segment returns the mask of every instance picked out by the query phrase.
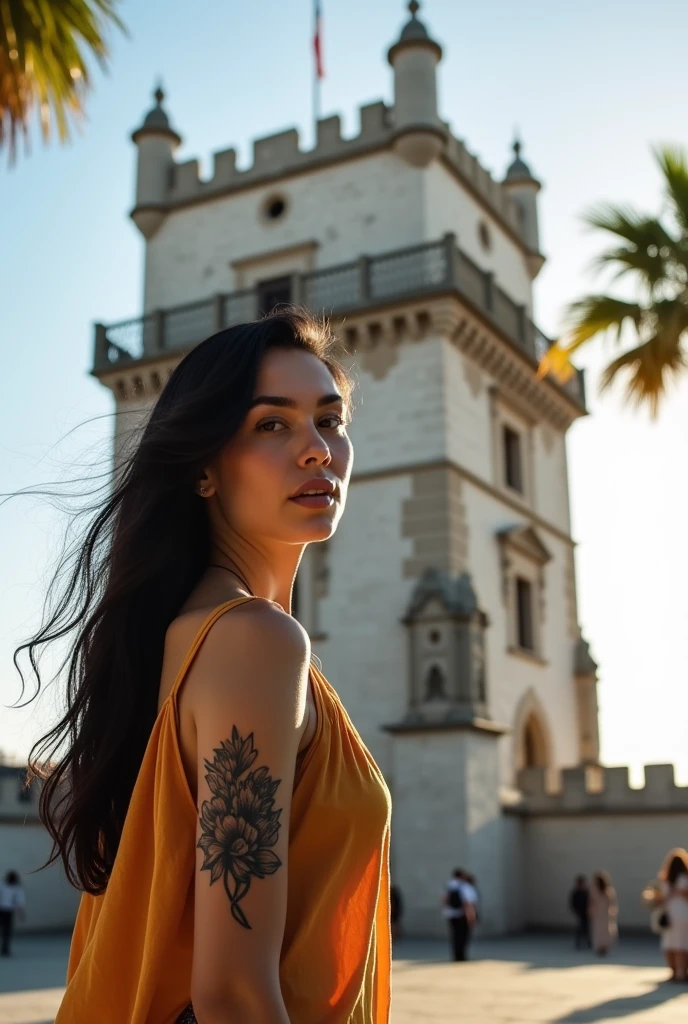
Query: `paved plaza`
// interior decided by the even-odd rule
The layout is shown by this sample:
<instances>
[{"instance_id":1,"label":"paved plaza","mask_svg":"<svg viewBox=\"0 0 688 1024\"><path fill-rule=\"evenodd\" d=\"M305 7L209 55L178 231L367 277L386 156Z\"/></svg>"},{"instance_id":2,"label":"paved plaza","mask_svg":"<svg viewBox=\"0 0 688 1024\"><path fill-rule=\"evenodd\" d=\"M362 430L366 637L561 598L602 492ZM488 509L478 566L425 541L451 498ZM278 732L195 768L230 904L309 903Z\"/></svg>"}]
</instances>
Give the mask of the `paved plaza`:
<instances>
[{"instance_id":1,"label":"paved plaza","mask_svg":"<svg viewBox=\"0 0 688 1024\"><path fill-rule=\"evenodd\" d=\"M568 938L527 936L475 943L473 961L461 964L448 963L446 944L434 941L401 940L395 946L393 1024L605 1024L610 1021L628 1024L681 1024L688 1020L688 987L666 983L666 973L655 941L626 939L606 962L597 961L588 954L574 952ZM67 936L17 938L12 959L0 958L0 1024L51 1024L61 996L69 943Z\"/></svg>"}]
</instances>

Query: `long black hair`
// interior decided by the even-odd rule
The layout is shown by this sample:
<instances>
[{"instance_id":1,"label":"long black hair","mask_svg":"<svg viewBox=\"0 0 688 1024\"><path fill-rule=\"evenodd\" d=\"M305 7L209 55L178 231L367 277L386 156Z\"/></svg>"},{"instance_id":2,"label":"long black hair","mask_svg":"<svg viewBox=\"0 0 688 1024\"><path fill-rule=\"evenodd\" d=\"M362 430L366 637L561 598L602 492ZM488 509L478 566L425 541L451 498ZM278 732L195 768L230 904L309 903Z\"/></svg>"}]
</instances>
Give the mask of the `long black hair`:
<instances>
[{"instance_id":1,"label":"long black hair","mask_svg":"<svg viewBox=\"0 0 688 1024\"><path fill-rule=\"evenodd\" d=\"M673 848L666 856L658 877L667 882L673 887L676 883L678 878L683 874L688 875L688 852L682 848Z\"/></svg>"},{"instance_id":2,"label":"long black hair","mask_svg":"<svg viewBox=\"0 0 688 1024\"><path fill-rule=\"evenodd\" d=\"M210 536L205 504L193 488L202 471L239 429L250 407L262 358L270 348L299 348L314 354L327 365L346 398L350 397L350 380L339 359L338 345L328 326L305 311L289 307L255 322L236 326L213 335L189 352L173 371L129 455L118 468L108 498L95 507L85 536L63 551L50 586L40 630L15 650L14 662L25 685L17 657L25 649L37 681L36 697L41 686L37 654L52 642L73 636L62 668L67 668L66 713L32 748L29 758L29 777L42 779L38 813L54 842L46 867L61 856L70 883L95 895L103 893L111 873L130 799L155 719L166 631L208 564Z\"/></svg>"}]
</instances>

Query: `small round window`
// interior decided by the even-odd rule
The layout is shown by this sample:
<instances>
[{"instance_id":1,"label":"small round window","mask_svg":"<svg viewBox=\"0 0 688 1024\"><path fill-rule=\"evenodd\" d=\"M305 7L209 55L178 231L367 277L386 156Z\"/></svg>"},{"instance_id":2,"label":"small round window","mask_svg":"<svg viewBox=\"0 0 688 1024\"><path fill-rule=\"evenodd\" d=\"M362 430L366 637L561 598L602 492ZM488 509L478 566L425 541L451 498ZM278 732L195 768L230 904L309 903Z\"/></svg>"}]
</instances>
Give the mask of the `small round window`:
<instances>
[{"instance_id":1,"label":"small round window","mask_svg":"<svg viewBox=\"0 0 688 1024\"><path fill-rule=\"evenodd\" d=\"M277 221L285 216L287 209L287 201L282 195L273 195L266 200L263 207L263 213L266 220L273 221Z\"/></svg>"},{"instance_id":2,"label":"small round window","mask_svg":"<svg viewBox=\"0 0 688 1024\"><path fill-rule=\"evenodd\" d=\"M483 221L480 221L478 228L479 239L482 246L485 251L490 251L492 246L491 234L487 224Z\"/></svg>"}]
</instances>

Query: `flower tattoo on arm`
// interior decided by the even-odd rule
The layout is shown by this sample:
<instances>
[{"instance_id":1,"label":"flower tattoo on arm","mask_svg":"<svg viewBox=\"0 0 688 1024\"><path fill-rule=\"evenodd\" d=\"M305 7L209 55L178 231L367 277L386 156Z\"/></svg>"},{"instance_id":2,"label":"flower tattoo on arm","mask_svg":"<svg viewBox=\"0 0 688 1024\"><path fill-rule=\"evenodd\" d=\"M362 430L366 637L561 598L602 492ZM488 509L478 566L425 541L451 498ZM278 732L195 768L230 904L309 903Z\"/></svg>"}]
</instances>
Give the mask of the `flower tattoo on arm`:
<instances>
[{"instance_id":1,"label":"flower tattoo on arm","mask_svg":"<svg viewBox=\"0 0 688 1024\"><path fill-rule=\"evenodd\" d=\"M234 919L246 928L252 928L239 904L249 889L252 877L263 878L275 872L283 863L272 849L279 835L281 809L273 810L275 792L281 781L271 779L266 766L249 771L258 754L253 744L253 733L243 740L234 725L231 740L222 741L221 747L214 749L214 761L205 760L206 780L213 795L211 799L203 802L200 815L201 835L197 845L205 854L201 870L210 871L210 885L222 878ZM234 885L230 890L230 877Z\"/></svg>"}]
</instances>

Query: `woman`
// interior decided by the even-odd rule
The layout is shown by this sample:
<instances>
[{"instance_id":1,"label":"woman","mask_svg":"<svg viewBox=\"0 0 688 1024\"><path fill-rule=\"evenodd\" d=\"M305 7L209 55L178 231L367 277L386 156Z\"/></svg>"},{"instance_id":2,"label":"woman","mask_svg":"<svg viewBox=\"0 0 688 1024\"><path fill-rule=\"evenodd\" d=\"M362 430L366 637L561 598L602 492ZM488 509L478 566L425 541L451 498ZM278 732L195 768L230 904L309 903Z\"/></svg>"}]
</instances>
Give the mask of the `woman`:
<instances>
[{"instance_id":1,"label":"woman","mask_svg":"<svg viewBox=\"0 0 688 1024\"><path fill-rule=\"evenodd\" d=\"M328 328L296 309L217 333L190 352L173 372L112 495L90 528L69 580L76 610L67 621L78 631L70 665L70 705L49 739L72 736L71 748L47 778L40 805L71 879L84 889L71 947L67 990L55 1024L170 1024L176 1022L264 1024L387 1024L390 998L389 791L333 689L311 662L308 637L289 611L294 579L305 545L332 537L343 511L353 459L347 428L351 407L351 383L338 361ZM57 635L68 612L66 599L29 647L31 652Z\"/></svg>"},{"instance_id":2,"label":"woman","mask_svg":"<svg viewBox=\"0 0 688 1024\"><path fill-rule=\"evenodd\" d=\"M605 872L601 871L594 874L589 896L590 937L593 948L600 957L606 955L617 938L618 930L617 926L618 906L616 894L612 886L610 876Z\"/></svg>"},{"instance_id":3,"label":"woman","mask_svg":"<svg viewBox=\"0 0 688 1024\"><path fill-rule=\"evenodd\" d=\"M681 848L675 848L668 852L658 875L660 891L656 904L662 908L661 929L661 944L671 973L670 980L679 982L687 980L688 970L688 852Z\"/></svg>"},{"instance_id":4,"label":"woman","mask_svg":"<svg viewBox=\"0 0 688 1024\"><path fill-rule=\"evenodd\" d=\"M4 881L0 886L0 925L1 947L0 955L9 957L11 953L11 943L15 913L19 914L20 920L25 920L25 896L19 874L12 870L6 873Z\"/></svg>"}]
</instances>

